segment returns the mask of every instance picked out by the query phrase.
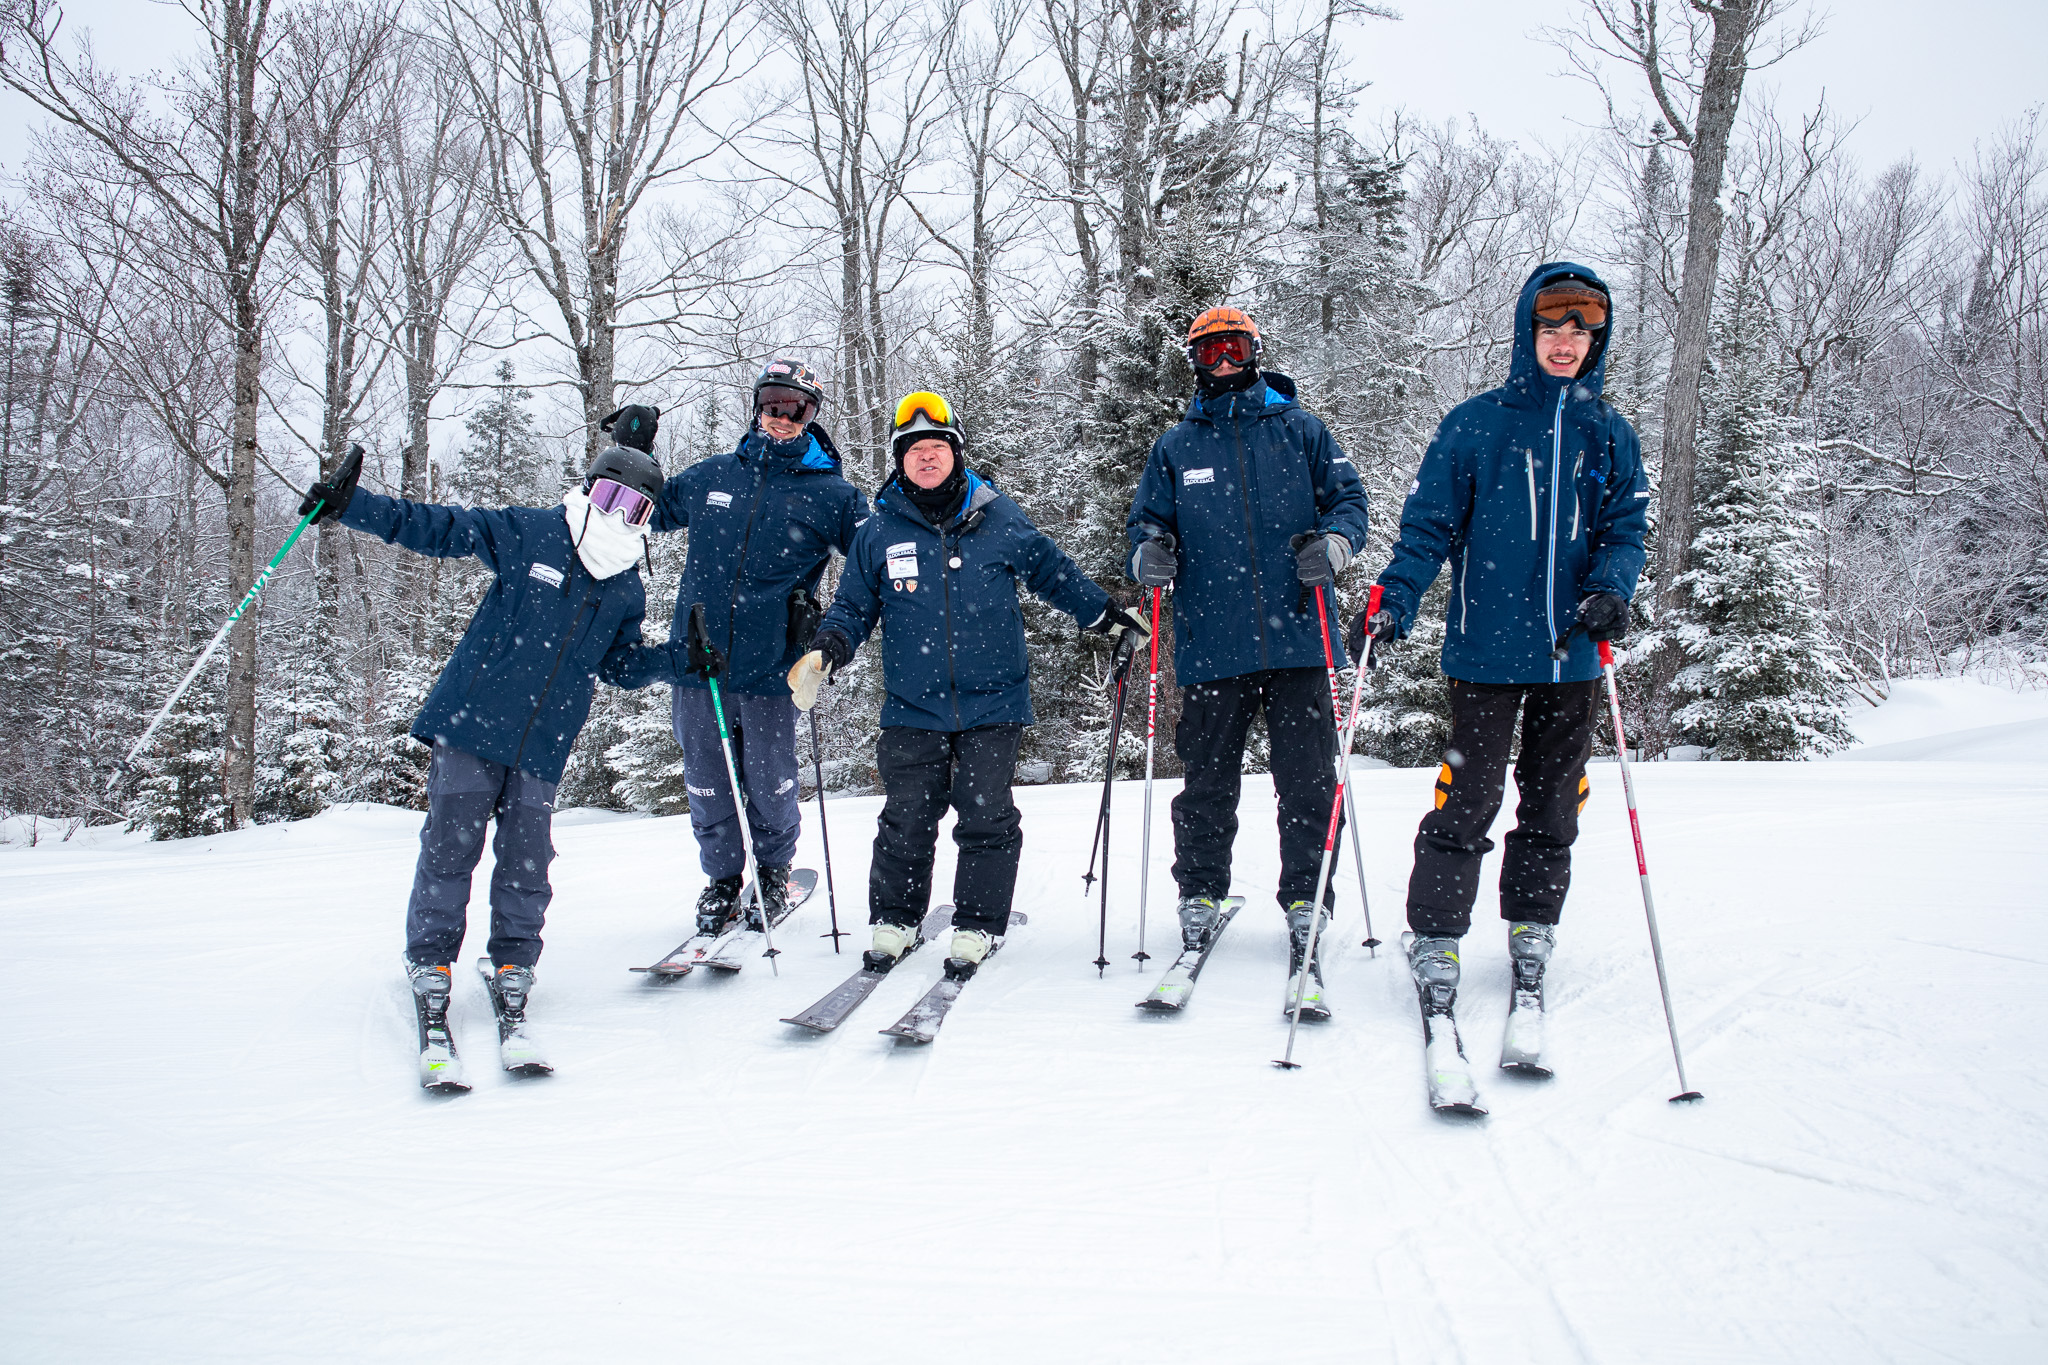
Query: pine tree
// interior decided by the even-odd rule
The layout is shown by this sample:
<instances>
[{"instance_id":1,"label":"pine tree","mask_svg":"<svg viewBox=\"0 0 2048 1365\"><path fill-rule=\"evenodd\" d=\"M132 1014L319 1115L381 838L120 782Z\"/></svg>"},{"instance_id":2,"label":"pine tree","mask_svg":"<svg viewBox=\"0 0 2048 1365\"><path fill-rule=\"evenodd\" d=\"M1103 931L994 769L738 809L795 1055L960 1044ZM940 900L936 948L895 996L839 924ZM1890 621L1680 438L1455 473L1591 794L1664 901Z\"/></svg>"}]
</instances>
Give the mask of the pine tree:
<instances>
[{"instance_id":1,"label":"pine tree","mask_svg":"<svg viewBox=\"0 0 2048 1365\"><path fill-rule=\"evenodd\" d=\"M1808 544L1818 520L1795 505L1791 473L1795 451L1770 364L1768 325L1762 293L1745 271L1731 284L1716 367L1707 392L1707 427L1700 468L1707 488L1690 568L1679 580L1684 604L1677 621L1666 624L1685 658L1671 686L1679 705L1672 720L1684 739L1722 759L1785 760L1825 754L1850 740L1839 706L1847 676L1816 607Z\"/></svg>"}]
</instances>

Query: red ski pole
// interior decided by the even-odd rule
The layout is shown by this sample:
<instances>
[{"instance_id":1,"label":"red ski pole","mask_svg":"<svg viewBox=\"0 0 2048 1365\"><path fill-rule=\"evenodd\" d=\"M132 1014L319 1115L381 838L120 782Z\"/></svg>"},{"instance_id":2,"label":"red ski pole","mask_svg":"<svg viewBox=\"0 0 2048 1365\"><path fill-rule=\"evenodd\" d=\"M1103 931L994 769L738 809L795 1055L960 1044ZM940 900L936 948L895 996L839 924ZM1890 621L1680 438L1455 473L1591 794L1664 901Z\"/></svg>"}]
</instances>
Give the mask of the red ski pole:
<instances>
[{"instance_id":1,"label":"red ski pole","mask_svg":"<svg viewBox=\"0 0 2048 1365\"><path fill-rule=\"evenodd\" d=\"M1672 1007L1657 920L1655 913L1623 727L1613 655L1609 641L1597 641L1598 654L1605 676L1617 752L1631 828L1651 946L1672 1049L1682 1093L1671 1097L1672 1102L1701 1100L1704 1095L1688 1087Z\"/></svg>"},{"instance_id":2,"label":"red ski pole","mask_svg":"<svg viewBox=\"0 0 2048 1365\"><path fill-rule=\"evenodd\" d=\"M1139 950L1132 956L1142 964L1150 956L1145 950L1147 897L1149 877L1149 845L1152 826L1152 802L1159 671L1158 660L1162 587L1155 587L1152 600L1146 739L1146 771L1143 808L1143 831L1141 841L1141 883L1139 913Z\"/></svg>"}]
</instances>

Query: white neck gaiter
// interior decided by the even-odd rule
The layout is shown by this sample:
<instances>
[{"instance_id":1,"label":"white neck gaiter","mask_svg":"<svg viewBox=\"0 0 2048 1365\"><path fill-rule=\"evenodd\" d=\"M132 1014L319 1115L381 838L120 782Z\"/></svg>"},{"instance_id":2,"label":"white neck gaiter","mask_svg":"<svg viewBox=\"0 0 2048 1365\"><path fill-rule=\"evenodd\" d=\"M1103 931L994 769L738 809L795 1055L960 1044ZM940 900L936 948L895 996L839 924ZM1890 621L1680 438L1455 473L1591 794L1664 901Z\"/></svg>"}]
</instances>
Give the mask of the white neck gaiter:
<instances>
[{"instance_id":1,"label":"white neck gaiter","mask_svg":"<svg viewBox=\"0 0 2048 1365\"><path fill-rule=\"evenodd\" d=\"M591 508L587 495L580 489L572 489L564 494L563 507L566 523L580 559L595 578L602 581L633 567L640 561L646 538L646 528L627 525L622 513L602 513Z\"/></svg>"}]
</instances>

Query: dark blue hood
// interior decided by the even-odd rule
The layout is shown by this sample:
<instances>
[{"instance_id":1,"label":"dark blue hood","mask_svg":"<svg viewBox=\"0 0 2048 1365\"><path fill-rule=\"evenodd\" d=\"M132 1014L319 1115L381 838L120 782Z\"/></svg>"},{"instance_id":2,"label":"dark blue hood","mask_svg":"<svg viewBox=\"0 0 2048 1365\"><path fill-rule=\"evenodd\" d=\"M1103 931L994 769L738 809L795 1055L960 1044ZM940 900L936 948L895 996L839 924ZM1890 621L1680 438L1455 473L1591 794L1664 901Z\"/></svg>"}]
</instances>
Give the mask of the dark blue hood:
<instances>
[{"instance_id":1,"label":"dark blue hood","mask_svg":"<svg viewBox=\"0 0 2048 1365\"><path fill-rule=\"evenodd\" d=\"M1569 279L1581 280L1605 293L1611 292L1594 270L1572 261L1543 263L1532 272L1522 288L1515 310L1514 335L1507 389L1541 407L1551 405L1561 385L1574 382L1587 392L1573 395L1576 402L1602 397L1607 344L1612 328L1612 308L1609 327L1596 334L1590 356L1591 366L1575 381L1561 379L1544 373L1534 353L1534 298L1541 289Z\"/></svg>"}]
</instances>

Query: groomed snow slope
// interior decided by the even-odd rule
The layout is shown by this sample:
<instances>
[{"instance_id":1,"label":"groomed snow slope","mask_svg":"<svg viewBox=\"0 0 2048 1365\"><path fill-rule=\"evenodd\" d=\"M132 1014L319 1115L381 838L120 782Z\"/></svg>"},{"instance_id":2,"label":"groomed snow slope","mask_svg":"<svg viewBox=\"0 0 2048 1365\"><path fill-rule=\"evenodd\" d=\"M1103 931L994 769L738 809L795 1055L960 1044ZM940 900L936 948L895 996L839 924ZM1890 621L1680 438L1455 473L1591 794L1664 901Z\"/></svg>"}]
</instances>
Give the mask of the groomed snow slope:
<instances>
[{"instance_id":1,"label":"groomed snow slope","mask_svg":"<svg viewBox=\"0 0 2048 1365\"><path fill-rule=\"evenodd\" d=\"M1674 1089L1615 768L1599 764L1553 980L1555 1081L1529 1084L1496 1072L1506 965L1489 886L1466 956L1465 1034L1492 1118L1447 1123L1424 1106L1414 1001L1396 954L1367 955L1347 864L1328 1025L1303 1029L1300 1072L1281 1072L1283 959L1268 782L1247 781L1236 889L1250 897L1185 1017L1141 1015L1135 948L1139 787L1119 786L1109 977L1095 974L1095 907L1079 893L1097 791L1077 786L1020 790L1028 849L1018 903L1034 921L974 984L932 1048L901 1051L877 1034L938 971L928 949L834 1036L810 1037L777 1022L853 969L825 943L822 894L789 928L782 968L655 989L627 971L672 946L700 883L685 821L563 819L554 908L534 1017L561 1074L517 1083L496 1072L481 985L464 973L456 1013L476 1092L441 1101L418 1091L398 947L419 817L379 807L179 844L50 845L0 858L0 1020L11 1049L0 1102L0 1357L38 1361L826 1361L1604 1362L2037 1361L2048 1357L2048 1095L2038 1053L2048 1029L2048 766L1652 764L1639 770L1648 844L1698 1107L1666 1104ZM1431 772L1359 773L1377 929L1394 940L1413 829ZM840 916L858 927L875 799L833 803ZM1166 816L1159 810L1150 947L1171 937Z\"/></svg>"}]
</instances>

